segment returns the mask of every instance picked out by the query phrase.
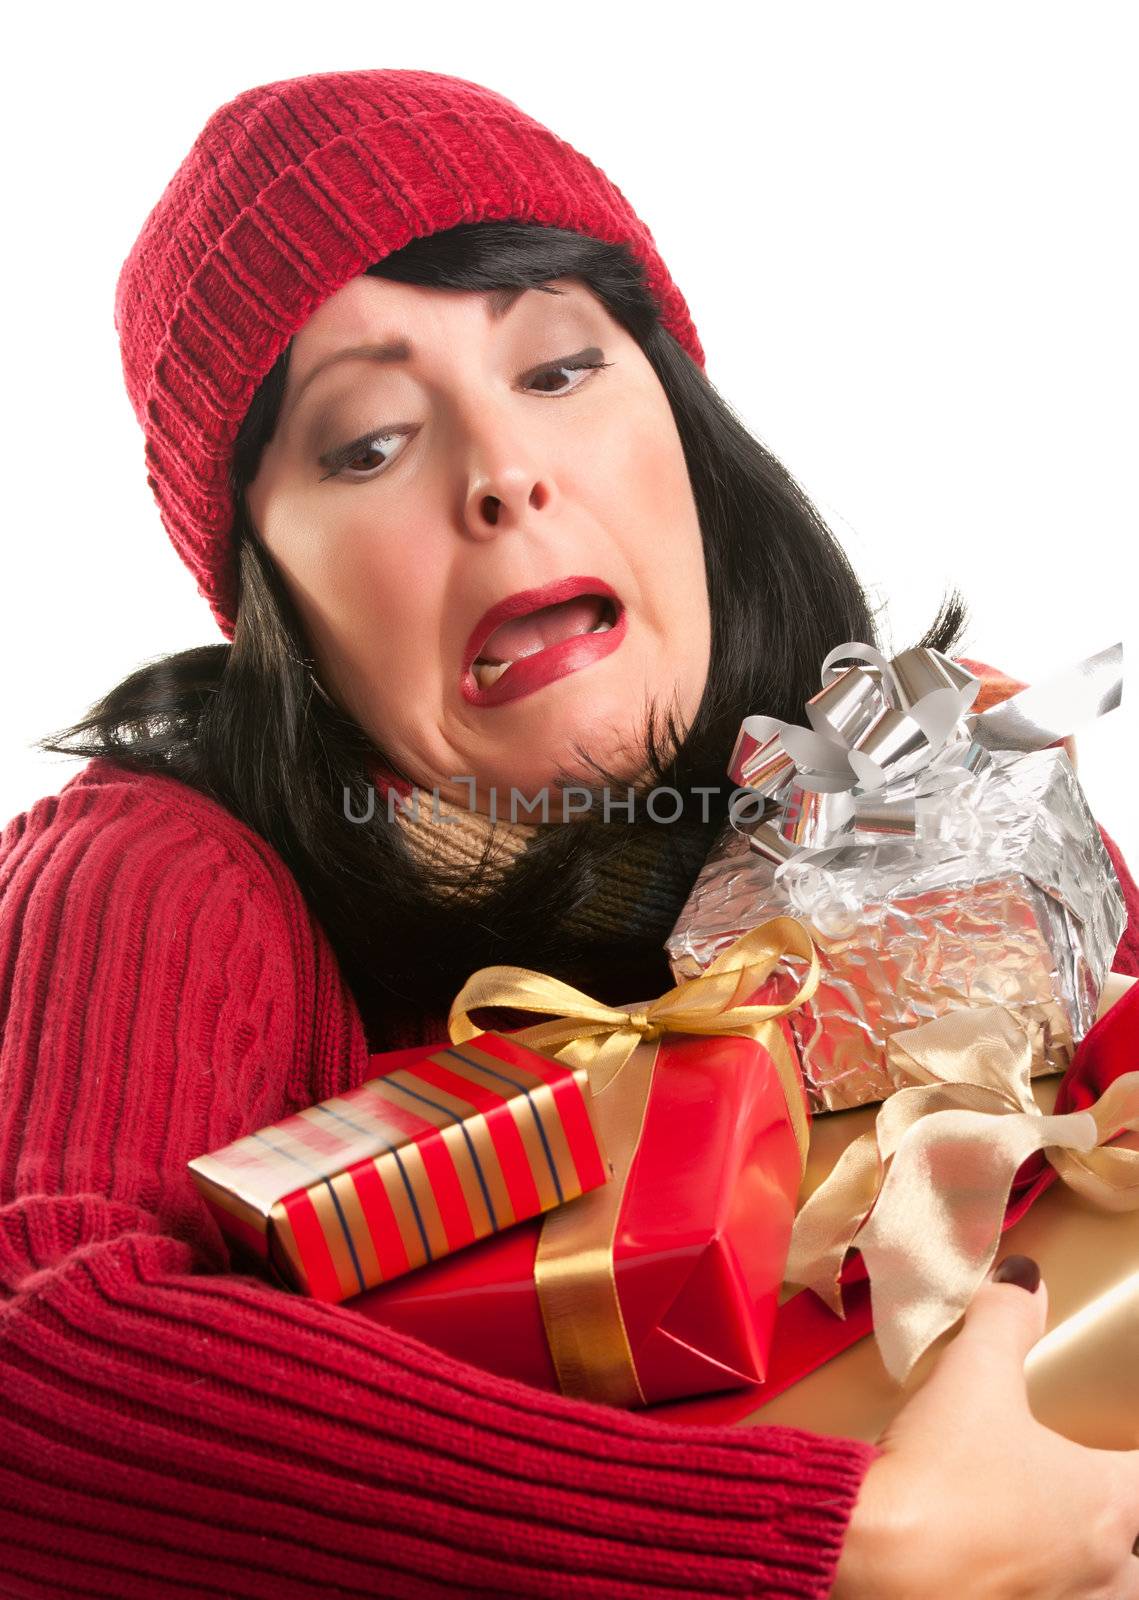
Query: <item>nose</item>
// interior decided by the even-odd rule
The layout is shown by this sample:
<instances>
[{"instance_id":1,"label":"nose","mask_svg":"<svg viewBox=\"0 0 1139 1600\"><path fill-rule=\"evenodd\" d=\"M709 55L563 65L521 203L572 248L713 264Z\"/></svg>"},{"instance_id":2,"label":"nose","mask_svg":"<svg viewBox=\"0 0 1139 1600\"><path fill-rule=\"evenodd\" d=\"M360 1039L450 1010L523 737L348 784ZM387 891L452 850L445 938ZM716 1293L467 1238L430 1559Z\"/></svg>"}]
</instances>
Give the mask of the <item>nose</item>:
<instances>
[{"instance_id":1,"label":"nose","mask_svg":"<svg viewBox=\"0 0 1139 1600\"><path fill-rule=\"evenodd\" d=\"M470 536L482 540L494 538L506 530L524 527L536 514L552 510L557 498L553 475L535 461L532 447L520 435L516 424L512 429L504 419L489 425L486 416L472 434L471 463L463 513L464 527Z\"/></svg>"}]
</instances>

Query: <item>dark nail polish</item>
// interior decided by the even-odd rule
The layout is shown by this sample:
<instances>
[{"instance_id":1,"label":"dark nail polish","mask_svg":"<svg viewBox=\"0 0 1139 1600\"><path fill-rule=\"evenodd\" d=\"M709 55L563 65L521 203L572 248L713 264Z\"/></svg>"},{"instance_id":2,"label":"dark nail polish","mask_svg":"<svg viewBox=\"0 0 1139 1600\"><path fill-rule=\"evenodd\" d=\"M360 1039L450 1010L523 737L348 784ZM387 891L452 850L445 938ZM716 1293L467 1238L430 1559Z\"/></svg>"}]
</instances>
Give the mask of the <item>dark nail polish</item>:
<instances>
[{"instance_id":1,"label":"dark nail polish","mask_svg":"<svg viewBox=\"0 0 1139 1600\"><path fill-rule=\"evenodd\" d=\"M1018 1253L1005 1258L992 1273L992 1281L1012 1283L1031 1293L1035 1292L1039 1285L1041 1277L1039 1264L1032 1258Z\"/></svg>"}]
</instances>

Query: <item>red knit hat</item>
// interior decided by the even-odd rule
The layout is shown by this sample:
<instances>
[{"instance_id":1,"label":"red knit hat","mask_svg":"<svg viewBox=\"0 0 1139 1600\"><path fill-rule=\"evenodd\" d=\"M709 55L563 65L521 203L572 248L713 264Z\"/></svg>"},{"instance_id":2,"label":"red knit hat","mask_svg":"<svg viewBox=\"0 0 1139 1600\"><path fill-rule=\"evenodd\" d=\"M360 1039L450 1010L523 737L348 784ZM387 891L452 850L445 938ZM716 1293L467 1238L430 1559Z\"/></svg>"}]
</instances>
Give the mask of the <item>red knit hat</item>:
<instances>
[{"instance_id":1,"label":"red knit hat","mask_svg":"<svg viewBox=\"0 0 1139 1600\"><path fill-rule=\"evenodd\" d=\"M130 402L144 431L148 476L165 527L227 638L232 638L238 592L229 473L235 437L256 388L313 310L345 283L414 238L480 219L531 221L627 245L642 264L665 326L701 368L704 356L684 300L659 257L651 234L613 183L592 162L501 95L464 79L422 71L397 69L315 74L268 84L244 92L213 113L149 216L119 275L114 315Z\"/></svg>"}]
</instances>

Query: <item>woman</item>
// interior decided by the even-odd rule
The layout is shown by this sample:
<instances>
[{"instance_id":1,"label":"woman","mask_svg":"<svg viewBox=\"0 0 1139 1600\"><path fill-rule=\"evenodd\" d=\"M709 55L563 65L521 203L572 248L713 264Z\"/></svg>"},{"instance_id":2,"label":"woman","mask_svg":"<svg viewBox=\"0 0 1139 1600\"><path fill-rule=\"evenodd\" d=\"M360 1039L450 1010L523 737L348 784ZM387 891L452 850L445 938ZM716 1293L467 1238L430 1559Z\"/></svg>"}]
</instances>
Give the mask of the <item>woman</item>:
<instances>
[{"instance_id":1,"label":"woman","mask_svg":"<svg viewBox=\"0 0 1139 1600\"><path fill-rule=\"evenodd\" d=\"M547 1395L475 1370L359 1316L229 1273L221 1239L186 1178L187 1159L362 1081L368 1051L443 1036L449 999L473 968L502 959L540 967L613 1001L668 983L660 946L726 813L725 758L744 711L795 717L830 646L874 631L854 575L809 504L708 387L690 315L643 225L598 169L497 94L449 76L393 71L317 75L253 89L214 114L148 220L122 272L115 313L161 519L230 640L142 668L50 747L95 757L73 780L9 824L0 840L0 1021L4 1080L0 1214L5 1442L0 1477L10 1594L961 1595L1139 1594L1139 1458L1081 1449L1037 1427L1025 1407L1021 1360L1043 1327L1047 1290L1014 1280L986 1283L933 1377L878 1446L782 1428L691 1428ZM634 801L632 813L575 802L576 819L491 821L508 791ZM695 802L667 826L639 806L663 782ZM961 618L949 607L925 642L950 648ZM437 789L439 822L409 808Z\"/></svg>"}]
</instances>

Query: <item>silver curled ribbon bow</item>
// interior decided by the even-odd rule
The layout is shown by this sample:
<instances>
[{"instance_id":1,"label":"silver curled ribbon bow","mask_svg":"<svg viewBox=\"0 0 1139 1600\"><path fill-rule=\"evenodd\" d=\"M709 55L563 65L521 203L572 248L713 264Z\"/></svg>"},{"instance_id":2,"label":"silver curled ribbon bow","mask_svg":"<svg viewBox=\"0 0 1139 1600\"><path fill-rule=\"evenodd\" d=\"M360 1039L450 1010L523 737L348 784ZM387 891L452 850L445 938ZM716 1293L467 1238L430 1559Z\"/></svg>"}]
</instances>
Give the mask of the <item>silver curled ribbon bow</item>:
<instances>
[{"instance_id":1,"label":"silver curled ribbon bow","mask_svg":"<svg viewBox=\"0 0 1139 1600\"><path fill-rule=\"evenodd\" d=\"M821 668L822 689L805 704L809 728L756 714L742 722L727 770L738 788L751 790L765 802L761 816L742 816L747 800L733 802L731 824L760 856L775 864L777 879L809 862L819 867L850 844L875 844L916 834L919 801L969 780L990 762L992 751L1040 751L1121 703L1122 643L1108 647L1042 684L1031 686L983 713L971 712L981 680L938 650L914 646L889 660L870 645L850 641L829 652Z\"/></svg>"}]
</instances>

